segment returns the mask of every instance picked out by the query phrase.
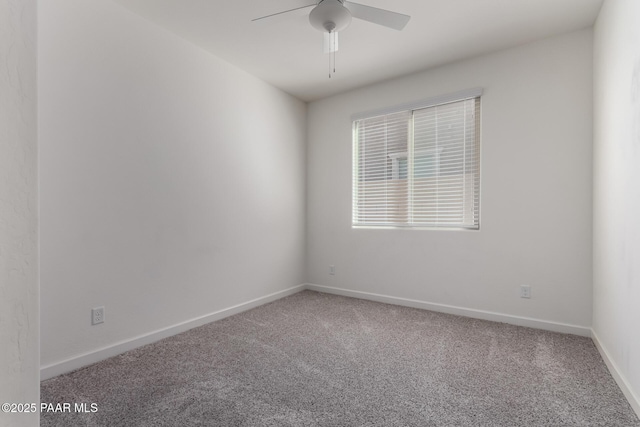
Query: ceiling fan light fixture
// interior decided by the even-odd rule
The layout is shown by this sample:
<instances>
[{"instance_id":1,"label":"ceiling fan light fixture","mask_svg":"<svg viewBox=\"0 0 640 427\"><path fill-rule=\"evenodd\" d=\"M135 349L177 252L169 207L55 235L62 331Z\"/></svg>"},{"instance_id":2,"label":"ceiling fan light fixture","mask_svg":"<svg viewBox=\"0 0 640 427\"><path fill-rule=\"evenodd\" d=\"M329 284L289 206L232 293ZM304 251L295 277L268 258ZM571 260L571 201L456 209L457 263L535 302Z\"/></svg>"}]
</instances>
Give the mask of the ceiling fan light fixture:
<instances>
[{"instance_id":1,"label":"ceiling fan light fixture","mask_svg":"<svg viewBox=\"0 0 640 427\"><path fill-rule=\"evenodd\" d=\"M352 17L350 11L344 6L340 0L323 0L313 9L309 15L309 21L313 27L322 32L336 32L344 30L351 22Z\"/></svg>"}]
</instances>

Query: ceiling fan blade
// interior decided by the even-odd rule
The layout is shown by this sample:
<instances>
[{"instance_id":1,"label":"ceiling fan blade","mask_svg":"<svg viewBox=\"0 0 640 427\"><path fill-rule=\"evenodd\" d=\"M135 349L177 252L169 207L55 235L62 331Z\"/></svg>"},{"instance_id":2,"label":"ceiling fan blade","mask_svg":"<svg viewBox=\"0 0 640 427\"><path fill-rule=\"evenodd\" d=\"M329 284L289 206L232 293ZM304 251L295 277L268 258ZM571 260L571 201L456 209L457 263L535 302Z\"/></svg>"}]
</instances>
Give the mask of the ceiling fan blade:
<instances>
[{"instance_id":1,"label":"ceiling fan blade","mask_svg":"<svg viewBox=\"0 0 640 427\"><path fill-rule=\"evenodd\" d=\"M338 51L339 46L338 41L338 32L335 32L331 33L325 32L324 35L324 53L332 53Z\"/></svg>"},{"instance_id":2,"label":"ceiling fan blade","mask_svg":"<svg viewBox=\"0 0 640 427\"><path fill-rule=\"evenodd\" d=\"M317 5L317 3L315 3L308 5L299 7L268 15L252 19L252 22L265 19L284 14L298 10L307 8L312 7Z\"/></svg>"},{"instance_id":3,"label":"ceiling fan blade","mask_svg":"<svg viewBox=\"0 0 640 427\"><path fill-rule=\"evenodd\" d=\"M406 25L410 19L410 16L386 10L347 1L344 1L344 5L351 13L353 17L370 22L398 30L402 30Z\"/></svg>"}]
</instances>

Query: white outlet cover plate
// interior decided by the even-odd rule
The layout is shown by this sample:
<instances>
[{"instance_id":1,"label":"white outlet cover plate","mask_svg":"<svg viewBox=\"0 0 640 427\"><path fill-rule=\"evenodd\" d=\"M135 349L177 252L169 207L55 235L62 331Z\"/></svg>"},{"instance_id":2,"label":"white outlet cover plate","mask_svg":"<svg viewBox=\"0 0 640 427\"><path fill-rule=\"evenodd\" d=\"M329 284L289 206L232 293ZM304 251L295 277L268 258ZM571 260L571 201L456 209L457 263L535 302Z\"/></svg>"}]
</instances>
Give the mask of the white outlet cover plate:
<instances>
[{"instance_id":1,"label":"white outlet cover plate","mask_svg":"<svg viewBox=\"0 0 640 427\"><path fill-rule=\"evenodd\" d=\"M98 308L93 308L91 312L92 314L92 325L96 325L99 324L104 323L104 307L96 307Z\"/></svg>"}]
</instances>

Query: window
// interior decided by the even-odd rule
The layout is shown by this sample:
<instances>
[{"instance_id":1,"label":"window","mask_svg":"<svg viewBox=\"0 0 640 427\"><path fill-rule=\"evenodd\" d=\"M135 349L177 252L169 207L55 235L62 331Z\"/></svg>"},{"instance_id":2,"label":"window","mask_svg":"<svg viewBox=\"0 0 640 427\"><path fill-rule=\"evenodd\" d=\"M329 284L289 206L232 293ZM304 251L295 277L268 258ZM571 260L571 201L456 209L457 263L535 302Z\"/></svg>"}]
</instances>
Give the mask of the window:
<instances>
[{"instance_id":1,"label":"window","mask_svg":"<svg viewBox=\"0 0 640 427\"><path fill-rule=\"evenodd\" d=\"M479 229L480 157L480 90L476 89L466 93L448 96L420 104L402 107L383 112L367 113L354 117L353 158L353 225L371 227L425 227Z\"/></svg>"}]
</instances>

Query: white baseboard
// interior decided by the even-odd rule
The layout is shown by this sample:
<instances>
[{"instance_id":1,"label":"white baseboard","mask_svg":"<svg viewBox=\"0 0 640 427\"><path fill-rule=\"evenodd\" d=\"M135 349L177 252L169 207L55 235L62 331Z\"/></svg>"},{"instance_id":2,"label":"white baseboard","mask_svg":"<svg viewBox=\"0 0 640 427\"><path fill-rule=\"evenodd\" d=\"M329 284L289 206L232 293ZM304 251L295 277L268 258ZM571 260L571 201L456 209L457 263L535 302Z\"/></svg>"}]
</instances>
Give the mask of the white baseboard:
<instances>
[{"instance_id":1,"label":"white baseboard","mask_svg":"<svg viewBox=\"0 0 640 427\"><path fill-rule=\"evenodd\" d=\"M557 332L578 335L587 337L591 337L591 328L580 326L504 314L486 311L428 302L372 293L318 285L308 283L304 287L309 290L345 296L422 309L480 319Z\"/></svg>"},{"instance_id":2,"label":"white baseboard","mask_svg":"<svg viewBox=\"0 0 640 427\"><path fill-rule=\"evenodd\" d=\"M160 340L208 323L231 316L299 292L305 289L307 285L299 285L224 309L146 334L123 341L49 365L40 368L40 379L45 380L92 364L128 351Z\"/></svg>"},{"instance_id":3,"label":"white baseboard","mask_svg":"<svg viewBox=\"0 0 640 427\"><path fill-rule=\"evenodd\" d=\"M165 328L120 342L55 363L40 368L40 380L45 380L92 364L142 346L146 345L191 329L262 305L307 289L315 291L411 307L493 321L541 329L590 337L592 332L590 328L498 313L453 306L359 291L350 290L307 283L300 285L224 309Z\"/></svg>"},{"instance_id":4,"label":"white baseboard","mask_svg":"<svg viewBox=\"0 0 640 427\"><path fill-rule=\"evenodd\" d=\"M591 328L530 318L428 302L366 292L350 290L307 283L280 291L169 327L146 334L45 366L40 368L40 379L45 380L78 369L142 346L205 324L231 316L299 292L306 289L314 291L428 310L540 329L591 337L614 379L629 402L632 408L640 419L640 398L635 394L596 334Z\"/></svg>"},{"instance_id":5,"label":"white baseboard","mask_svg":"<svg viewBox=\"0 0 640 427\"><path fill-rule=\"evenodd\" d=\"M617 365L599 339L597 334L592 328L592 338L595 345L614 379L625 396L638 417L640 419L640 398L632 389L618 368Z\"/></svg>"}]
</instances>

